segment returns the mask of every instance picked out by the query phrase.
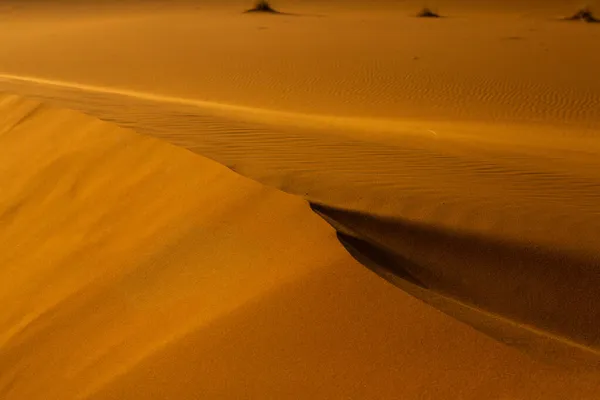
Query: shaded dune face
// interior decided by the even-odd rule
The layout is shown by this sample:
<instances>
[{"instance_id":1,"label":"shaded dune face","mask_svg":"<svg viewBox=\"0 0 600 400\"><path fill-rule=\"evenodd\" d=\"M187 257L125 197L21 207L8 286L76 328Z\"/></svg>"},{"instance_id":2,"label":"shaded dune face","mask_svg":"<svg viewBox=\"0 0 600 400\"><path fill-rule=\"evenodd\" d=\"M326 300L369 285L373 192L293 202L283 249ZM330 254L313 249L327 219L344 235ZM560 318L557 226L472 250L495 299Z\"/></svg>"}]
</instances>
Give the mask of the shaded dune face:
<instances>
[{"instance_id":1,"label":"shaded dune face","mask_svg":"<svg viewBox=\"0 0 600 400\"><path fill-rule=\"evenodd\" d=\"M478 237L421 225L397 219L383 218L359 212L349 211L313 203L310 207L336 229L338 238L351 255L364 265L397 286L426 301L431 296L441 296L462 310L440 308L461 320L465 311L482 315L483 319L466 318L466 322L506 343L517 345L533 352L540 352L531 341L553 341L555 346L564 347L565 354L561 355L554 349L554 355L543 349L540 355L558 358L563 356L587 359L588 364L600 365L600 339L597 328L600 312L598 308L600 277L597 257L570 253L555 249ZM484 319L493 318L518 327L517 332L506 333L491 327ZM515 333L520 336L526 335L531 337L516 339Z\"/></svg>"}]
</instances>

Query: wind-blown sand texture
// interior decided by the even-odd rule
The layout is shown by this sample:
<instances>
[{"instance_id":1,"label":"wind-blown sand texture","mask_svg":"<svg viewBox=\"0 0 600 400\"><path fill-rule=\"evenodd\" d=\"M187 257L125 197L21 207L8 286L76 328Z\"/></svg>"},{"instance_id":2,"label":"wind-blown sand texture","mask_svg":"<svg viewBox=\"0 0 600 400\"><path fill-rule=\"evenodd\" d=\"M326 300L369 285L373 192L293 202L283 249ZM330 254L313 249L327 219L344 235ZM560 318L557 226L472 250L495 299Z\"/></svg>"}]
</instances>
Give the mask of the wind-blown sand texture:
<instances>
[{"instance_id":1,"label":"wind-blown sand texture","mask_svg":"<svg viewBox=\"0 0 600 400\"><path fill-rule=\"evenodd\" d=\"M484 6L458 0L438 3L443 19L424 20L413 17L423 4L375 1L366 9L357 2L280 2L276 6L284 15L247 15L244 2L102 5L81 2L14 4L1 16L0 64L0 152L0 399L232 398L596 399L600 384L597 367L600 356L600 141L599 26L561 21L578 8L567 2L496 2Z\"/></svg>"}]
</instances>

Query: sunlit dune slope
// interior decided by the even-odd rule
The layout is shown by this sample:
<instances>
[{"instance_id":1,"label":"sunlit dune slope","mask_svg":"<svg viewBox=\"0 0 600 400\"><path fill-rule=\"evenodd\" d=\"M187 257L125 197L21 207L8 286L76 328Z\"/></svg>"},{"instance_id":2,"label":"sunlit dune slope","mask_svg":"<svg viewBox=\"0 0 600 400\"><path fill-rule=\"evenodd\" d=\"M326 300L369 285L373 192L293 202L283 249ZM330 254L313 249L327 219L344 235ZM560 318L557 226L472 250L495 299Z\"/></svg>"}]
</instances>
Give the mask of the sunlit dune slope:
<instances>
[{"instance_id":1,"label":"sunlit dune slope","mask_svg":"<svg viewBox=\"0 0 600 400\"><path fill-rule=\"evenodd\" d=\"M217 165L167 145L68 111L57 111L30 101L4 96L1 101L0 230L0 301L3 306L0 316L1 380L5 398L70 398L75 392L115 374L166 341L225 314L258 295L304 275L317 267L326 268L345 256L323 223L309 212L303 202L244 179Z\"/></svg>"}]
</instances>

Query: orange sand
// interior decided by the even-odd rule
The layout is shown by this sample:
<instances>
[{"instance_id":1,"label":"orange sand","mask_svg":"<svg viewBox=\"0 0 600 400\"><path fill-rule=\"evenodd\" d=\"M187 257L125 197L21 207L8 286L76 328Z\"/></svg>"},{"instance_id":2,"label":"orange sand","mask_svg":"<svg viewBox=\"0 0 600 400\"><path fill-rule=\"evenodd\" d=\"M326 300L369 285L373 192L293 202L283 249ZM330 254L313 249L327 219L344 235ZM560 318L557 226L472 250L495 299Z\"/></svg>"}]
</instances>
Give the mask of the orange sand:
<instances>
[{"instance_id":1,"label":"orange sand","mask_svg":"<svg viewBox=\"0 0 600 400\"><path fill-rule=\"evenodd\" d=\"M4 31L0 41L0 91L0 100L0 399L376 398L381 399L597 399L600 386L597 368L600 340L596 289L600 283L600 139L599 26L559 21L555 17L572 13L577 5L557 1L491 2L486 6L458 0L435 3L446 19L422 20L410 17L417 4L376 1L368 11L355 2L328 1L323 3L292 1L276 4L295 15L241 15L245 2L104 5L64 2L60 5L11 3L0 19ZM365 265L385 277L403 291L370 272ZM507 346L471 328L512 345Z\"/></svg>"}]
</instances>

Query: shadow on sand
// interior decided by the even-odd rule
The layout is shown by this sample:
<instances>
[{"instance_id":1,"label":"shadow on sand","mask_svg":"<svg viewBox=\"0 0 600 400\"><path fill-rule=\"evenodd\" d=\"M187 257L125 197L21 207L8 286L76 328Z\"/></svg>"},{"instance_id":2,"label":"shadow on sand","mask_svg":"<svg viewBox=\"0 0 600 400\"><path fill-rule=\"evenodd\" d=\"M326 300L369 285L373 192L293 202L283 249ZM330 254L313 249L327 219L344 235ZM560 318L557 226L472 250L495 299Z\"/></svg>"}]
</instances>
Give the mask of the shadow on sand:
<instances>
[{"instance_id":1,"label":"shadow on sand","mask_svg":"<svg viewBox=\"0 0 600 400\"><path fill-rule=\"evenodd\" d=\"M600 263L593 257L572 254L534 244L521 244L451 231L398 219L392 219L310 203L311 209L336 229L338 240L356 260L396 286L446 313L507 344L516 346L547 361L596 367L600 367L600 289Z\"/></svg>"}]
</instances>

